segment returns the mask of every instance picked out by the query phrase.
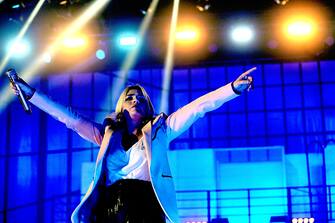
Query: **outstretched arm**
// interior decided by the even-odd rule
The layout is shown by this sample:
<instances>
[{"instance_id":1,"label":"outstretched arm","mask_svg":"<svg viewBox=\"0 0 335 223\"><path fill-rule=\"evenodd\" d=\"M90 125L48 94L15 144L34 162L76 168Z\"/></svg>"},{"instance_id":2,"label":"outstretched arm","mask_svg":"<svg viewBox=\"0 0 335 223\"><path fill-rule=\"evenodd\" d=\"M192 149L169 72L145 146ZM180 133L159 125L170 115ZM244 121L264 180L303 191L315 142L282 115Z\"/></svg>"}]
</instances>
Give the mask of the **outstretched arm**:
<instances>
[{"instance_id":1,"label":"outstretched arm","mask_svg":"<svg viewBox=\"0 0 335 223\"><path fill-rule=\"evenodd\" d=\"M244 91L252 89L253 83L253 79L250 73L257 69L255 67L248 70L242 74L234 81L224 86L202 96L188 104L179 109L168 117L166 121L167 126L167 130L168 140L171 141L180 135L184 132L197 120L202 117L208 112L212 111L218 108L224 104L224 103L233 99L239 95Z\"/></svg>"},{"instance_id":2,"label":"outstretched arm","mask_svg":"<svg viewBox=\"0 0 335 223\"><path fill-rule=\"evenodd\" d=\"M73 130L78 133L81 137L94 143L100 145L102 141L102 125L94 122L82 116L76 112L71 109L70 107L66 107L54 101L44 94L37 91L26 83L25 81L20 78L16 82L25 94L27 99L33 104L50 115L57 120L65 124L69 128ZM16 88L13 84L12 88L15 94L19 94Z\"/></svg>"}]
</instances>

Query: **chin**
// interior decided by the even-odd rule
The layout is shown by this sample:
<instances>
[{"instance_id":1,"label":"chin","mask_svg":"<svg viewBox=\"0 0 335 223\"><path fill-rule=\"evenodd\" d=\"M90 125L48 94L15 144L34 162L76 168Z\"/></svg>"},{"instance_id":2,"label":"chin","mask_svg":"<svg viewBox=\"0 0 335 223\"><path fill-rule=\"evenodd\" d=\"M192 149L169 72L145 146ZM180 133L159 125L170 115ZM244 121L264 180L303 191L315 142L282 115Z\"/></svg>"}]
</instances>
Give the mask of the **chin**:
<instances>
[{"instance_id":1,"label":"chin","mask_svg":"<svg viewBox=\"0 0 335 223\"><path fill-rule=\"evenodd\" d=\"M131 114L130 115L131 119L136 120L140 120L144 118L145 117L141 114L137 113L133 113Z\"/></svg>"}]
</instances>

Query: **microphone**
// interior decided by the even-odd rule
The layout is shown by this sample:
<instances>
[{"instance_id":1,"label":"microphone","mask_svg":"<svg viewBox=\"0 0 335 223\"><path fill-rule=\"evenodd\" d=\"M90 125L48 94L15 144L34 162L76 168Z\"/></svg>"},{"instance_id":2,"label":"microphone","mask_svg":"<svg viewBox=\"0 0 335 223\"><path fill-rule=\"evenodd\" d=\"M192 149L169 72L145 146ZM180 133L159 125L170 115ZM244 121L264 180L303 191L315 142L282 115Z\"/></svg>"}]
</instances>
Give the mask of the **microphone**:
<instances>
[{"instance_id":1,"label":"microphone","mask_svg":"<svg viewBox=\"0 0 335 223\"><path fill-rule=\"evenodd\" d=\"M16 82L19 78L15 70L13 69L9 69L6 73L11 83L15 86L19 93L18 97L20 102L23 107L23 108L26 113L31 114L32 112L29 104L25 96L26 96L25 93L24 93Z\"/></svg>"}]
</instances>

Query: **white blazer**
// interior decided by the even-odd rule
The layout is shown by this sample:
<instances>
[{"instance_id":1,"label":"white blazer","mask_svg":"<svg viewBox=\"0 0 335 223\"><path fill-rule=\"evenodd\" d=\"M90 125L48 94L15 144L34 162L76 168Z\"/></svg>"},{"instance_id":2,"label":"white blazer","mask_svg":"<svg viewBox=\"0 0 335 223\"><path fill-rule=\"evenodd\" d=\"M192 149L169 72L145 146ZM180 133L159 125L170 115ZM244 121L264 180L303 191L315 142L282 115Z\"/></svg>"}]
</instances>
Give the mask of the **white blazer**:
<instances>
[{"instance_id":1,"label":"white blazer","mask_svg":"<svg viewBox=\"0 0 335 223\"><path fill-rule=\"evenodd\" d=\"M147 156L151 181L154 191L161 206L167 217L171 222L175 223L179 222L173 179L168 162L167 151L169 148L169 143L189 128L196 120L205 115L205 113L216 109L223 105L226 102L238 96L232 89L231 83L224 86L204 95L184 106L168 116L161 114L156 117L153 121L146 124L142 129L145 150ZM100 149L96 161L93 179L85 195L72 214L71 219L72 223L87 222L90 215L91 206L94 205L97 190L97 185L101 175L103 162L107 149L113 146L120 136L109 129L103 134L101 134L102 125L89 120L75 112L70 108L53 101L41 93L35 92L30 101L36 106L64 124L84 138L100 146Z\"/></svg>"}]
</instances>

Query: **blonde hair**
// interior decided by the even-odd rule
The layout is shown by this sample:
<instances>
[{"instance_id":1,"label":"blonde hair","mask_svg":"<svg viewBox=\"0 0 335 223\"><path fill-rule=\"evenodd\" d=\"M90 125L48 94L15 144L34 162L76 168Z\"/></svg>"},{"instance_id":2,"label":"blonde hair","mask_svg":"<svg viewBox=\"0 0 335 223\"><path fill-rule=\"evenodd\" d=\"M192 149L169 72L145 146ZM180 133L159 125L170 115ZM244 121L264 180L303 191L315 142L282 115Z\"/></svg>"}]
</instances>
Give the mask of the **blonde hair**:
<instances>
[{"instance_id":1,"label":"blonde hair","mask_svg":"<svg viewBox=\"0 0 335 223\"><path fill-rule=\"evenodd\" d=\"M138 84L134 84L136 85L130 85L125 88L121 94L117 102L115 110L116 113L120 113L124 111L122 111L122 106L125 100L126 96L129 91L130 90L135 89L141 91L141 92L145 98L147 103L147 109L148 107L147 113L147 117L144 118L147 119L151 119L154 115L154 108L152 103L148 94L144 88Z\"/></svg>"}]
</instances>

